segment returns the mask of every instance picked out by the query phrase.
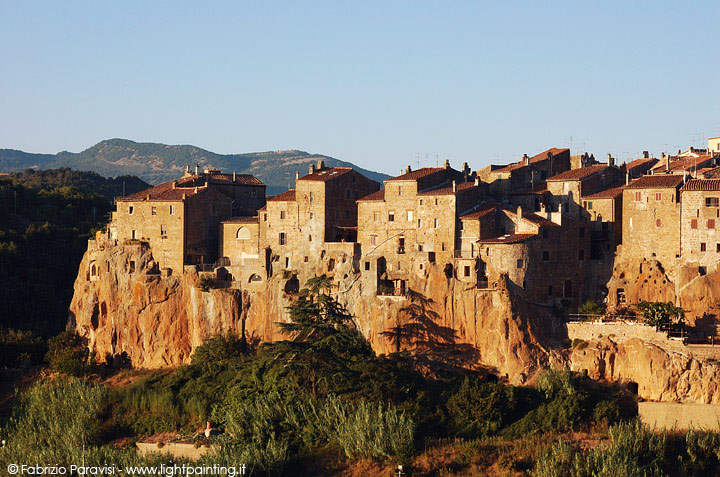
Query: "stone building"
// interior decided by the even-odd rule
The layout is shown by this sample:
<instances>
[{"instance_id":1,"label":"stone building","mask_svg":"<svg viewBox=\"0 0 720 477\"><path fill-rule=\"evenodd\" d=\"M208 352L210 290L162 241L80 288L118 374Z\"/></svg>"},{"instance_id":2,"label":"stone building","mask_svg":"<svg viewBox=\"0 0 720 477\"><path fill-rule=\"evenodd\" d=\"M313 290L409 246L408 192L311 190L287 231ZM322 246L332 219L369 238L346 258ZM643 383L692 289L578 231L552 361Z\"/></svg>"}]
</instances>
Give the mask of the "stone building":
<instances>
[{"instance_id":1,"label":"stone building","mask_svg":"<svg viewBox=\"0 0 720 477\"><path fill-rule=\"evenodd\" d=\"M453 269L456 252L460 248L459 233L459 216L479 206L487 194L487 186L471 175L467 166L463 172L452 169L446 160L444 167L419 169L414 171L408 166L404 175L385 180L385 189L358 200L358 238L363 256L363 271L372 276L371 281L378 277L380 288L402 293L410 273L423 274L428 264L439 264Z\"/></svg>"},{"instance_id":2,"label":"stone building","mask_svg":"<svg viewBox=\"0 0 720 477\"><path fill-rule=\"evenodd\" d=\"M711 267L715 268L720 260L720 179L694 179L688 181L681 189L681 255L684 263L693 262L704 268Z\"/></svg>"},{"instance_id":3,"label":"stone building","mask_svg":"<svg viewBox=\"0 0 720 477\"><path fill-rule=\"evenodd\" d=\"M108 227L109 238L122 243L130 241L148 242L152 251L155 261L159 268L167 268L176 273L182 273L184 264L214 263L218 257L218 239L221 221L231 218L234 210L252 212L252 208L263 203L265 186L253 176L233 174L220 174L217 170L194 174L187 172L181 179L167 183L118 199L112 220Z\"/></svg>"},{"instance_id":4,"label":"stone building","mask_svg":"<svg viewBox=\"0 0 720 477\"><path fill-rule=\"evenodd\" d=\"M567 171L571 169L571 159L569 149L552 148L532 157L525 154L521 160L516 163L505 165L490 165L478 171L477 174L481 181L489 184L489 193L497 197L502 197L521 189L534 186L557 174Z\"/></svg>"},{"instance_id":5,"label":"stone building","mask_svg":"<svg viewBox=\"0 0 720 477\"><path fill-rule=\"evenodd\" d=\"M625 257L654 258L658 260L668 269L675 264L681 253L681 218L680 189L685 179L684 175L668 174L644 176L632 182L623 190L622 229L622 252Z\"/></svg>"},{"instance_id":6,"label":"stone building","mask_svg":"<svg viewBox=\"0 0 720 477\"><path fill-rule=\"evenodd\" d=\"M321 160L316 166L310 166L309 174L296 180L296 188L278 195L268 200L266 207L259 211L259 236L261 247L272 250L273 262L279 262L279 268L292 269L321 256L328 243L354 243L357 237L358 219L357 200L379 190L380 185L352 169L344 167L326 167Z\"/></svg>"}]
</instances>

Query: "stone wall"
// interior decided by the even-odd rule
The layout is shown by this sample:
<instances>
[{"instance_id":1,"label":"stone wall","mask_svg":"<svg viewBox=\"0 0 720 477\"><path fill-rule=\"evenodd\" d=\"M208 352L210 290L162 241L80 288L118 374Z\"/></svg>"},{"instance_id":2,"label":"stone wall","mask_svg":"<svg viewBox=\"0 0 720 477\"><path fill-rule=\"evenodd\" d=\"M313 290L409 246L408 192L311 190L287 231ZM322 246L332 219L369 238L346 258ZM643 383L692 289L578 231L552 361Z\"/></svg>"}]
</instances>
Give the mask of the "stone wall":
<instances>
[{"instance_id":1,"label":"stone wall","mask_svg":"<svg viewBox=\"0 0 720 477\"><path fill-rule=\"evenodd\" d=\"M641 421L651 429L672 431L685 430L691 430L720 431L720 405L714 404L682 403L666 402L639 402L638 407L638 414Z\"/></svg>"},{"instance_id":2,"label":"stone wall","mask_svg":"<svg viewBox=\"0 0 720 477\"><path fill-rule=\"evenodd\" d=\"M653 189L638 189L628 188L623 191L622 236L624 257L649 258L657 258L668 270L673 267L680 255L680 230L681 211L678 192L675 188Z\"/></svg>"},{"instance_id":3,"label":"stone wall","mask_svg":"<svg viewBox=\"0 0 720 477\"><path fill-rule=\"evenodd\" d=\"M720 261L720 205L706 206L706 198L720 200L720 191L693 191L683 190L682 195L682 257L684 261L695 262L702 266L716 266Z\"/></svg>"}]
</instances>

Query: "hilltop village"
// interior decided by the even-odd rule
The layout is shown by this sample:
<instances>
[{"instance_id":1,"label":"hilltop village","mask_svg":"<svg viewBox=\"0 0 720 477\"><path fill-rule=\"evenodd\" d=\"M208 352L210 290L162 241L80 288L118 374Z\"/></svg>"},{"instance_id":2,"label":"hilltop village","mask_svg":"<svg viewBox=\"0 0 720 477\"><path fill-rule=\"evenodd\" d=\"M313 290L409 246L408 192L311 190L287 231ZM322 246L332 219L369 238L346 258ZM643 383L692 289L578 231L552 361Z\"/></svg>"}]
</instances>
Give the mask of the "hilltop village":
<instances>
[{"instance_id":1,"label":"hilltop village","mask_svg":"<svg viewBox=\"0 0 720 477\"><path fill-rule=\"evenodd\" d=\"M526 374L557 359L551 350L568 338L564 320L589 299L620 312L640 300L670 301L686 309L688 322L715 332L720 303L712 285L720 256L720 174L720 138L712 138L705 149L692 148L656 158L646 152L633 161L620 163L610 154L603 163L590 154L572 155L568 149L552 148L514 163L473 170L468 165L410 168L380 184L349 168L312 164L306 174L296 174L295 188L265 200L265 185L253 176L190 167L176 180L118 199L110 224L90 242L76 282L69 324L88 342L88 346L110 362L121 359L141 367L159 367L187 362L193 349L211 334L231 330L256 343L280 338L276 323L288 319L286 309L307 279L324 273L335 280L334 294L356 318L356 325L378 352L434 347L464 365L488 367L522 383ZM386 334L409 320L424 324L424 338L408 344L391 343Z\"/></svg>"}]
</instances>

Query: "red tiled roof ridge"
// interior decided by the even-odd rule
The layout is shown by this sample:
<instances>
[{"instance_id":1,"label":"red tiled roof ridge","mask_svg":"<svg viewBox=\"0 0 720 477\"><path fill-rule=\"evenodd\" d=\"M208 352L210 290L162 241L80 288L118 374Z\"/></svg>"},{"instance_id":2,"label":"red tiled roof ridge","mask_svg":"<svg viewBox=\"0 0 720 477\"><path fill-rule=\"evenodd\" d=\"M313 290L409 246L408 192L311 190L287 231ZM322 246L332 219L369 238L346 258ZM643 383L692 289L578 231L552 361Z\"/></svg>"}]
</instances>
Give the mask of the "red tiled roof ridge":
<instances>
[{"instance_id":1,"label":"red tiled roof ridge","mask_svg":"<svg viewBox=\"0 0 720 477\"><path fill-rule=\"evenodd\" d=\"M350 167L327 167L317 171L299 178L298 180L319 181L326 181L335 178L354 169Z\"/></svg>"},{"instance_id":2,"label":"red tiled roof ridge","mask_svg":"<svg viewBox=\"0 0 720 477\"><path fill-rule=\"evenodd\" d=\"M633 181L624 188L626 189L663 188L675 188L683 182L685 176L674 174L653 174L643 176Z\"/></svg>"},{"instance_id":3,"label":"red tiled roof ridge","mask_svg":"<svg viewBox=\"0 0 720 477\"><path fill-rule=\"evenodd\" d=\"M683 191L720 191L720 179L689 179L686 183L681 189Z\"/></svg>"},{"instance_id":4,"label":"red tiled roof ridge","mask_svg":"<svg viewBox=\"0 0 720 477\"><path fill-rule=\"evenodd\" d=\"M268 201L295 201L296 199L296 191L295 189L291 189L287 191L286 191L275 196L269 199L266 200Z\"/></svg>"},{"instance_id":5,"label":"red tiled roof ridge","mask_svg":"<svg viewBox=\"0 0 720 477\"><path fill-rule=\"evenodd\" d=\"M411 180L416 180L445 170L445 167L424 167L419 169L411 171L402 175L386 179L386 181Z\"/></svg>"},{"instance_id":6,"label":"red tiled roof ridge","mask_svg":"<svg viewBox=\"0 0 720 477\"><path fill-rule=\"evenodd\" d=\"M581 180L610 167L606 164L596 164L576 169L572 169L556 175L547 178L546 182L569 180Z\"/></svg>"},{"instance_id":7,"label":"red tiled roof ridge","mask_svg":"<svg viewBox=\"0 0 720 477\"><path fill-rule=\"evenodd\" d=\"M358 201L380 201L384 200L385 195L385 191L384 189L380 189L380 190L358 199Z\"/></svg>"}]
</instances>

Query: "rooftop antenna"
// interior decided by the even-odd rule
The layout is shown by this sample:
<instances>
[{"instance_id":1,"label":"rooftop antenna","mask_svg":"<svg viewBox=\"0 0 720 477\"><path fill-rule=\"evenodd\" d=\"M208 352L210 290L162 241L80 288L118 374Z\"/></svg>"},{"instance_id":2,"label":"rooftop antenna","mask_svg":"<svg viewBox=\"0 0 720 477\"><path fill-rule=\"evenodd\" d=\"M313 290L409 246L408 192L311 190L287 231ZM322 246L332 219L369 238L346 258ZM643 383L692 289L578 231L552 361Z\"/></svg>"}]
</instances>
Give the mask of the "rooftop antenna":
<instances>
[{"instance_id":1,"label":"rooftop antenna","mask_svg":"<svg viewBox=\"0 0 720 477\"><path fill-rule=\"evenodd\" d=\"M416 155L416 159L418 170L420 167L420 157L421 153L417 152Z\"/></svg>"},{"instance_id":2,"label":"rooftop antenna","mask_svg":"<svg viewBox=\"0 0 720 477\"><path fill-rule=\"evenodd\" d=\"M439 156L440 155L436 154L436 167L439 167Z\"/></svg>"},{"instance_id":3,"label":"rooftop antenna","mask_svg":"<svg viewBox=\"0 0 720 477\"><path fill-rule=\"evenodd\" d=\"M424 164L428 164L429 162L429 153L425 153L425 159ZM419 164L418 167L419 169Z\"/></svg>"}]
</instances>

